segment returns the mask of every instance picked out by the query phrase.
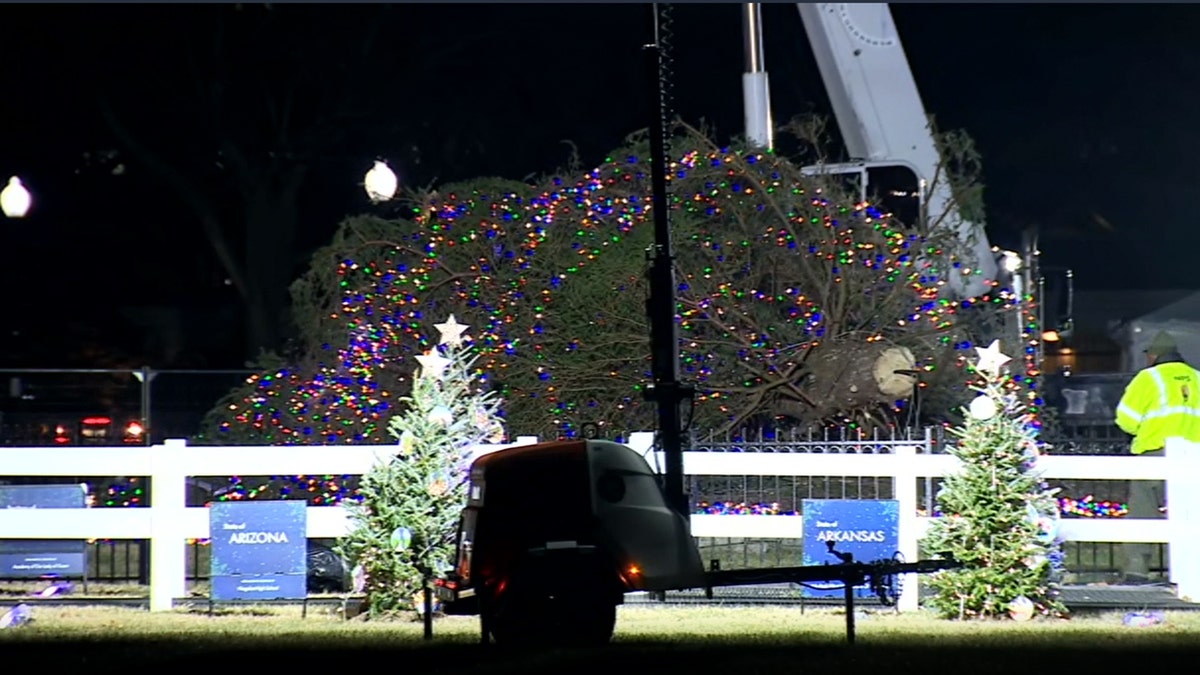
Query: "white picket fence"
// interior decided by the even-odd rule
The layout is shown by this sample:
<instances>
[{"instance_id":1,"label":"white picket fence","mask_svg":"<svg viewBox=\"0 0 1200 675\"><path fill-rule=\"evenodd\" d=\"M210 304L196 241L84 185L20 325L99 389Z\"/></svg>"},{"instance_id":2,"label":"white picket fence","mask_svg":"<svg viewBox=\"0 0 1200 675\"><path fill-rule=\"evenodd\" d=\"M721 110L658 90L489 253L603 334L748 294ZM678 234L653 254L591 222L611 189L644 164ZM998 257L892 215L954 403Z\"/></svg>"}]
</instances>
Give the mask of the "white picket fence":
<instances>
[{"instance_id":1,"label":"white picket fence","mask_svg":"<svg viewBox=\"0 0 1200 675\"><path fill-rule=\"evenodd\" d=\"M152 482L151 506L140 508L46 509L0 509L0 539L150 539L150 608L155 611L171 610L174 599L186 597L185 540L209 538L209 516L206 507L186 507L186 478L195 476L363 474L378 460L396 451L394 446L190 447L181 439L150 447L0 448L0 476L149 476ZM1103 519L1068 519L1061 522L1061 536L1072 541L1168 543L1170 575L1181 596L1200 598L1200 445L1171 440L1165 457L1100 456L1045 456L1037 466L1046 478L1098 480L1167 480L1170 505L1166 520ZM930 518L918 516L917 480L954 473L958 462L950 455L918 453L918 447L900 445L889 454L687 452L683 461L687 476L849 476L894 479L894 496L900 503L900 552L909 560L917 559L917 546ZM799 538L802 534L802 517L775 515L692 515L692 534L698 537ZM308 508L308 537L333 538L346 534L348 522L343 507L315 506ZM917 608L917 584L907 583L900 599L900 609ZM652 434L633 434L629 445L649 457ZM511 446L483 446L476 451L480 454ZM513 445L533 444L537 438L521 437Z\"/></svg>"}]
</instances>

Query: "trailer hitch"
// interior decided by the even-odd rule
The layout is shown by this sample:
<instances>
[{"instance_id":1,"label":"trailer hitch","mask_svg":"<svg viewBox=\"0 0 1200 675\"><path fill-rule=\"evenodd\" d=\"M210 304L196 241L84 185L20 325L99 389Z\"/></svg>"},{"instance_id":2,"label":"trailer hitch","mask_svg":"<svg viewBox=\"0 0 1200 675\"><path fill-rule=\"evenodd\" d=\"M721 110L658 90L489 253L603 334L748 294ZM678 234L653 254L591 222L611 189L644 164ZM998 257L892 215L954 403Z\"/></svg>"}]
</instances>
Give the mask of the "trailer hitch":
<instances>
[{"instance_id":1,"label":"trailer hitch","mask_svg":"<svg viewBox=\"0 0 1200 675\"><path fill-rule=\"evenodd\" d=\"M833 570L838 570L842 573L835 576L844 583L847 640L851 643L855 642L854 587L866 583L884 606L896 606L900 593L899 575L905 573L926 573L961 567L961 563L952 559L925 560L907 564L899 550L889 559L880 559L867 563L856 562L852 553L837 551L835 542L827 541L828 552L840 560L840 564L828 566Z\"/></svg>"},{"instance_id":2,"label":"trailer hitch","mask_svg":"<svg viewBox=\"0 0 1200 675\"><path fill-rule=\"evenodd\" d=\"M881 558L865 564L864 576L863 580L867 585L883 606L892 607L897 604L902 586L898 572L902 569L905 561L903 554L897 550L891 559ZM836 542L827 541L828 553L838 558L841 563L852 566L855 562L853 553L837 551Z\"/></svg>"}]
</instances>

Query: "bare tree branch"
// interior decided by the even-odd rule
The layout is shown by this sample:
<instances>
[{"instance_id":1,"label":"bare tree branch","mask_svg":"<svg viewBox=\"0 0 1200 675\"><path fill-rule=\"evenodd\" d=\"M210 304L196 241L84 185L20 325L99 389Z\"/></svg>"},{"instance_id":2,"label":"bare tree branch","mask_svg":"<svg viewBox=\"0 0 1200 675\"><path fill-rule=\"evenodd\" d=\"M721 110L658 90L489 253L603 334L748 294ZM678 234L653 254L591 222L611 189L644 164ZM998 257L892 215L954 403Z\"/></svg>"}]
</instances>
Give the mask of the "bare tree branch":
<instances>
[{"instance_id":1,"label":"bare tree branch","mask_svg":"<svg viewBox=\"0 0 1200 675\"><path fill-rule=\"evenodd\" d=\"M200 221L207 238L235 288L243 298L248 298L248 290L242 270L222 229L217 210L204 192L160 156L141 143L120 121L106 99L99 99L100 112L107 124L127 150L169 186L193 211Z\"/></svg>"}]
</instances>

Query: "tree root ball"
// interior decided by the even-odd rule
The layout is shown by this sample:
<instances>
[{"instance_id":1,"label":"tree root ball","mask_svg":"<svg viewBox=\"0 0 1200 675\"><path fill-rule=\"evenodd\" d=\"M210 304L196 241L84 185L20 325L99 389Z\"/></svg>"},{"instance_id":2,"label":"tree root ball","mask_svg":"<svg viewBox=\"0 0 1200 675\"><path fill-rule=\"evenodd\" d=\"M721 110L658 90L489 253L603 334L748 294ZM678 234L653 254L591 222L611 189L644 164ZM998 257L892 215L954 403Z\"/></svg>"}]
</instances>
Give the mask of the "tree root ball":
<instances>
[{"instance_id":1,"label":"tree root ball","mask_svg":"<svg viewBox=\"0 0 1200 675\"><path fill-rule=\"evenodd\" d=\"M911 351L905 347L880 343L842 343L823 346L809 358L805 384L806 392L822 411L847 411L880 404L888 404L911 396L918 379L911 374L896 371L910 371L915 369L916 361Z\"/></svg>"}]
</instances>

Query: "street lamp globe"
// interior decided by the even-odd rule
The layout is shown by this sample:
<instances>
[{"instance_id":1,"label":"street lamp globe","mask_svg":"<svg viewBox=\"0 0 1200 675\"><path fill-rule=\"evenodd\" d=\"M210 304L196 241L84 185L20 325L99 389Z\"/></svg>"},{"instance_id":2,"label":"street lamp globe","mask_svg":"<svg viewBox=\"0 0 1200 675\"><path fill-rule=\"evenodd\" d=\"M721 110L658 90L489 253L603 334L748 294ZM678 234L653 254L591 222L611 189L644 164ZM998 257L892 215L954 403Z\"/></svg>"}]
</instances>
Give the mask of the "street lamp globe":
<instances>
[{"instance_id":1,"label":"street lamp globe","mask_svg":"<svg viewBox=\"0 0 1200 675\"><path fill-rule=\"evenodd\" d=\"M1011 273L1015 273L1021 269L1023 264L1020 254L1014 251L1002 251L1003 257L1002 264L1004 269Z\"/></svg>"},{"instance_id":2,"label":"street lamp globe","mask_svg":"<svg viewBox=\"0 0 1200 675\"><path fill-rule=\"evenodd\" d=\"M31 206L32 200L29 192L18 177L14 176L9 179L7 186L0 193L0 208L6 217L13 218L24 218Z\"/></svg>"},{"instance_id":3,"label":"street lamp globe","mask_svg":"<svg viewBox=\"0 0 1200 675\"><path fill-rule=\"evenodd\" d=\"M375 203L391 200L396 194L398 187L398 180L396 175L384 161L375 161L373 166L366 174L364 180L364 187L371 201Z\"/></svg>"}]
</instances>

